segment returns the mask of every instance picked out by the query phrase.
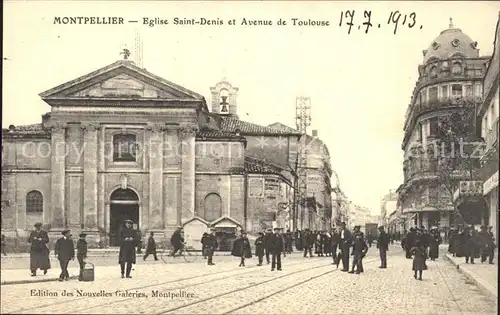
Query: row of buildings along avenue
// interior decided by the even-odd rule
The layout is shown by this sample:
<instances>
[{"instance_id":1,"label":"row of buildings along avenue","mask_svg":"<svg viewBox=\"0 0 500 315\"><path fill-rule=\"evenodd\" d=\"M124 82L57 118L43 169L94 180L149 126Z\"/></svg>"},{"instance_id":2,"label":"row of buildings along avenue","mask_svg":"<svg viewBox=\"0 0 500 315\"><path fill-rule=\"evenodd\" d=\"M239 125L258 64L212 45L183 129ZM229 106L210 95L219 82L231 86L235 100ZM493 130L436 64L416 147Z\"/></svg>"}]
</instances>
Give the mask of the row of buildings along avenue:
<instances>
[{"instance_id":1,"label":"row of buildings along avenue","mask_svg":"<svg viewBox=\"0 0 500 315\"><path fill-rule=\"evenodd\" d=\"M500 37L499 23L496 27L493 56L480 56L477 42L455 27L450 19L449 28L442 31L423 52L423 63L417 67L419 76L414 89L405 119L402 147L404 151L404 183L397 189L398 199L398 209L392 211L391 224L397 225L402 232L411 226L438 227L445 231L449 228L461 225L491 225L498 234L498 149Z\"/></svg>"},{"instance_id":2,"label":"row of buildings along avenue","mask_svg":"<svg viewBox=\"0 0 500 315\"><path fill-rule=\"evenodd\" d=\"M124 59L41 93L41 97L52 109L43 115L41 124L12 126L2 131L2 232L10 240L24 236L36 222L41 222L52 236L67 228L76 233L83 231L89 235L90 246L117 246L117 234L125 219L133 220L142 233L156 232L159 243L167 240L178 226L183 226L188 243L197 247L202 234L210 227L215 227L218 234L228 238L235 237L237 229L244 229L253 234L276 226L292 230L308 228L325 229L330 227L332 214L330 178L332 174L328 149L317 136L301 135L298 131L279 123L267 127L238 119L237 89L225 80L211 88L211 111L203 96L157 76ZM308 190L306 202L294 198L298 168L298 142L306 140L308 148L307 177Z\"/></svg>"}]
</instances>

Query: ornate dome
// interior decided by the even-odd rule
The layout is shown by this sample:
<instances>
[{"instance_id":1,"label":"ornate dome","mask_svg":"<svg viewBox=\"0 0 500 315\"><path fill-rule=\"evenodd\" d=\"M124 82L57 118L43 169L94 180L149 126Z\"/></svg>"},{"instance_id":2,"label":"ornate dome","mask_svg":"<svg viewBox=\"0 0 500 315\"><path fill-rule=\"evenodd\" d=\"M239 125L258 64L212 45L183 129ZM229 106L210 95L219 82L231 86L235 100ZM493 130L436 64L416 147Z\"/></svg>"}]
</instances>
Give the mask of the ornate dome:
<instances>
[{"instance_id":1,"label":"ornate dome","mask_svg":"<svg viewBox=\"0 0 500 315\"><path fill-rule=\"evenodd\" d=\"M475 58L479 57L479 51L477 48L477 43L459 29L453 27L452 20L450 17L450 23L449 28L441 32L437 38L432 41L428 49L424 53L424 64L431 58L448 59L457 53L462 55L466 58Z\"/></svg>"}]
</instances>

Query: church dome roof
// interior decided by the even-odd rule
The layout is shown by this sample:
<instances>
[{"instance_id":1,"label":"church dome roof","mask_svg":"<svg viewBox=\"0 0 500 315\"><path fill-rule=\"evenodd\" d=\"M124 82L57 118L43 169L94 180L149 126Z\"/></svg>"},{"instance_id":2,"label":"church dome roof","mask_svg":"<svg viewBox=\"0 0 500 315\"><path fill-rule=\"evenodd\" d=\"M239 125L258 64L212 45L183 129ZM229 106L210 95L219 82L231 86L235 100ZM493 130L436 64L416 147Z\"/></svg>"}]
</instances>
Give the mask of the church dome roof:
<instances>
[{"instance_id":1,"label":"church dome roof","mask_svg":"<svg viewBox=\"0 0 500 315\"><path fill-rule=\"evenodd\" d=\"M477 42L473 41L469 36L463 33L461 29L454 28L450 18L450 24L449 28L441 32L439 36L432 41L424 54L424 64L431 58L448 59L454 55L459 54L466 58L479 58L479 51L477 48Z\"/></svg>"}]
</instances>

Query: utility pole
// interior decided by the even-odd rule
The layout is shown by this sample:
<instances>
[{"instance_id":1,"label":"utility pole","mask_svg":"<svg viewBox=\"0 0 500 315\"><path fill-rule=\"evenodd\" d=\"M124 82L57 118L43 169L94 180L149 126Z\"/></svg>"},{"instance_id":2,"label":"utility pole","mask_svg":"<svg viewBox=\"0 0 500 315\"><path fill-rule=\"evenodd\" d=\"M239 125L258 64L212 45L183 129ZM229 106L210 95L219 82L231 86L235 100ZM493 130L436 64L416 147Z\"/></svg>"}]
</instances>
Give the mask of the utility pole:
<instances>
[{"instance_id":1,"label":"utility pole","mask_svg":"<svg viewBox=\"0 0 500 315\"><path fill-rule=\"evenodd\" d=\"M307 193L307 130L311 123L311 101L310 97L296 97L296 128L301 134L298 147L297 168L297 175L298 184L296 185L297 189L295 191L295 200L294 229L297 229L298 225L302 231L305 227L310 227L309 212L308 214ZM307 225L303 224L307 219Z\"/></svg>"}]
</instances>

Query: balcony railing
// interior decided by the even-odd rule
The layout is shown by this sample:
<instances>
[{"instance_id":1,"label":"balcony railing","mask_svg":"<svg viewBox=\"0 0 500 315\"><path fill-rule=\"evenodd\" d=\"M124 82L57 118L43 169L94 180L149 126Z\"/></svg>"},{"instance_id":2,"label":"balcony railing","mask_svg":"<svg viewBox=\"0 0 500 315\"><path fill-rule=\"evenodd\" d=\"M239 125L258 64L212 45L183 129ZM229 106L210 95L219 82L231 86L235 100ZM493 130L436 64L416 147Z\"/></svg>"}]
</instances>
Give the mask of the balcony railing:
<instances>
[{"instance_id":1,"label":"balcony railing","mask_svg":"<svg viewBox=\"0 0 500 315\"><path fill-rule=\"evenodd\" d=\"M496 146L498 142L498 137L499 119L497 118L495 122L494 122L491 130L489 130L485 137L486 148L486 152L497 147Z\"/></svg>"},{"instance_id":2,"label":"balcony railing","mask_svg":"<svg viewBox=\"0 0 500 315\"><path fill-rule=\"evenodd\" d=\"M451 175L464 175L468 174L469 163L470 163L467 159L463 159L457 162L454 169L450 170L449 166L440 165L439 160L434 158L414 158L411 160L407 160L403 162L404 168L404 178L405 182L409 180L418 176L433 175L442 172L450 172Z\"/></svg>"},{"instance_id":3,"label":"balcony railing","mask_svg":"<svg viewBox=\"0 0 500 315\"><path fill-rule=\"evenodd\" d=\"M427 101L420 104L415 104L413 112L413 117L414 117L425 112L432 111L438 109L449 107L470 107L475 108L476 104L481 103L483 99L479 97L469 96L464 97L460 96L451 96L453 97L441 98Z\"/></svg>"},{"instance_id":4,"label":"balcony railing","mask_svg":"<svg viewBox=\"0 0 500 315\"><path fill-rule=\"evenodd\" d=\"M482 97L474 96L468 96L462 97L458 96L450 96L452 97L441 98L430 100L419 104L415 103L412 108L405 123L405 140L407 140L412 131L415 118L424 113L429 112L440 109L454 107L466 107L475 108L477 104L482 103Z\"/></svg>"}]
</instances>

